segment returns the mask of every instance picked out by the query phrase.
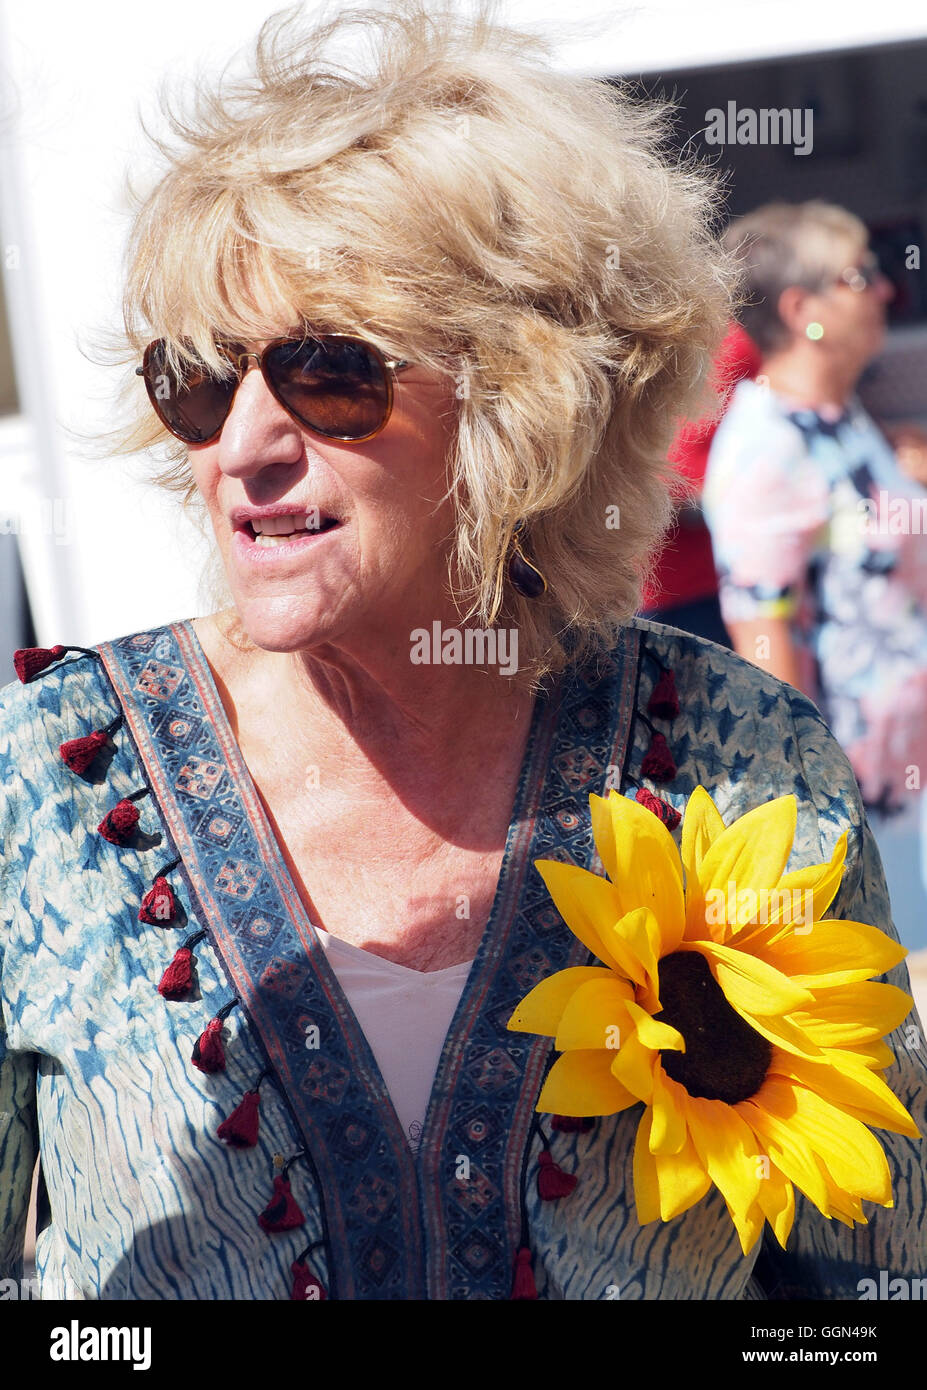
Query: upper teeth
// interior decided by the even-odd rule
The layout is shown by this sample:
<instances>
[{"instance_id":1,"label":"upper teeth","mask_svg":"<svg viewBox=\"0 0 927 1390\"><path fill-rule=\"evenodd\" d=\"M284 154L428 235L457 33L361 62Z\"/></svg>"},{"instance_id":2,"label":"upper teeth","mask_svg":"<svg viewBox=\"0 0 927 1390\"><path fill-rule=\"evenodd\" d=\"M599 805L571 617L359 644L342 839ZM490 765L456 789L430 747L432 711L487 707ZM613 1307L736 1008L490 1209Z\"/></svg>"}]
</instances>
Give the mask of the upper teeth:
<instances>
[{"instance_id":1,"label":"upper teeth","mask_svg":"<svg viewBox=\"0 0 927 1390\"><path fill-rule=\"evenodd\" d=\"M271 535L281 535L304 530L319 530L321 520L318 511L311 511L307 514L270 517L255 517L251 519L251 524L256 534Z\"/></svg>"}]
</instances>

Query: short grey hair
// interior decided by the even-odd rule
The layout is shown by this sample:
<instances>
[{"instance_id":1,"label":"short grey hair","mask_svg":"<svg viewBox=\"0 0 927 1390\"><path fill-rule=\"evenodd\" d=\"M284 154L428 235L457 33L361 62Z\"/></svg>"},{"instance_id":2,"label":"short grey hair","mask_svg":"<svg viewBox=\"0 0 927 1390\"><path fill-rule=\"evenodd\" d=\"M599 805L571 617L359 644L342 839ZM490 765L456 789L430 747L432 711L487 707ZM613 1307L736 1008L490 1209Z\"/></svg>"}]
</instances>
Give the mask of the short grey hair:
<instances>
[{"instance_id":1,"label":"short grey hair","mask_svg":"<svg viewBox=\"0 0 927 1390\"><path fill-rule=\"evenodd\" d=\"M817 199L798 204L771 202L734 221L724 235L723 245L741 261L743 302L738 313L744 328L764 354L786 346L790 336L778 313L778 302L782 291L791 286L800 286L812 291L823 289L868 243L868 232L862 221L844 208Z\"/></svg>"}]
</instances>

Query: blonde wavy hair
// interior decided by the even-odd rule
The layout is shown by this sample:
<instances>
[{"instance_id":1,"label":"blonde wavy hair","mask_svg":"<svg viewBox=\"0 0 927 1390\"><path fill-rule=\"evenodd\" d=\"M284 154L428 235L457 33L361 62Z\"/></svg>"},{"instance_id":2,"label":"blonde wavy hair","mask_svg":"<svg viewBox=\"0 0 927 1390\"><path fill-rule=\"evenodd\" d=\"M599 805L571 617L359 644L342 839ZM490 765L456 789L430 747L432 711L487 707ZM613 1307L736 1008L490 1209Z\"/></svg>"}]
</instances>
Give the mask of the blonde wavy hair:
<instances>
[{"instance_id":1,"label":"blonde wavy hair","mask_svg":"<svg viewBox=\"0 0 927 1390\"><path fill-rule=\"evenodd\" d=\"M219 370L215 336L261 341L295 322L367 338L384 352L443 372L457 384L460 409L447 474L457 530L449 542L449 581L470 618L519 628L521 669L533 681L605 645L638 607L642 577L673 512L667 448L680 421L702 413L705 377L729 316L733 266L715 235L718 189L708 170L670 154L671 108L635 99L621 86L554 70L546 40L498 23L491 2L469 15L411 0L397 0L389 9L342 11L307 22L299 6L270 17L259 31L248 76L197 85L187 116L162 98L173 139L153 139L167 166L136 207L126 264L121 360L136 363L150 338L165 337L180 361L193 352ZM135 375L124 383L128 422L109 436L113 453L167 446L158 481L191 499L195 493L184 447L162 430ZM525 523L523 547L548 580L540 600L522 599L506 582L506 560L516 524ZM354 31L367 41L373 63L345 65L331 51Z\"/></svg>"}]
</instances>

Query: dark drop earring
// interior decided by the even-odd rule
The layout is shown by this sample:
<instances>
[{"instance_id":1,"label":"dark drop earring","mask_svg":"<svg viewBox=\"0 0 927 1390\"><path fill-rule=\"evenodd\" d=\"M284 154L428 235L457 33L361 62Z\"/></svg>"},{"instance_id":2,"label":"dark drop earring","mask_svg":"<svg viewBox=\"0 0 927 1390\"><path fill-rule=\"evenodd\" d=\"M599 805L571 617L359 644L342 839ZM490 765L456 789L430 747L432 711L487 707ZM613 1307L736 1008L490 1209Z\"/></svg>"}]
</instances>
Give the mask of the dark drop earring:
<instances>
[{"instance_id":1,"label":"dark drop earring","mask_svg":"<svg viewBox=\"0 0 927 1390\"><path fill-rule=\"evenodd\" d=\"M508 575L514 589L525 598L536 599L546 592L548 587L544 575L534 563L527 559L521 548L519 537L524 532L524 522L517 525L511 539L511 551L508 563Z\"/></svg>"}]
</instances>

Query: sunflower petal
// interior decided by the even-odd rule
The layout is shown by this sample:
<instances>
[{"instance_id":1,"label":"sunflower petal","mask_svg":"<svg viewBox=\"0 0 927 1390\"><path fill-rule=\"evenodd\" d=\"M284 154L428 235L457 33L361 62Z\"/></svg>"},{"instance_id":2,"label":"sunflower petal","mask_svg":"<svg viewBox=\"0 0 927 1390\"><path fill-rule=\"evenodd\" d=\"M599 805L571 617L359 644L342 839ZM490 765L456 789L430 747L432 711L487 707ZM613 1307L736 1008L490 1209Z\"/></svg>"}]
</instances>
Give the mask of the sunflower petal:
<instances>
[{"instance_id":1,"label":"sunflower petal","mask_svg":"<svg viewBox=\"0 0 927 1390\"><path fill-rule=\"evenodd\" d=\"M644 1045L635 1032L628 1038L617 1053L610 1054L612 1075L631 1093L638 1099L649 1105L653 1092L653 1075L655 1067L658 1063L658 1054Z\"/></svg>"},{"instance_id":2,"label":"sunflower petal","mask_svg":"<svg viewBox=\"0 0 927 1390\"><path fill-rule=\"evenodd\" d=\"M737 945L742 945L747 941L771 944L797 923L804 926L821 919L833 900L840 885L846 856L848 832L844 831L839 838L830 861L807 866L784 874L767 896L763 922L759 925L747 924L736 934Z\"/></svg>"},{"instance_id":3,"label":"sunflower petal","mask_svg":"<svg viewBox=\"0 0 927 1390\"><path fill-rule=\"evenodd\" d=\"M757 1200L761 1181L754 1134L736 1109L720 1101L707 1100L686 1095L686 1113L687 1125L700 1160L723 1195L742 1242L755 1230L750 1213ZM745 1246L744 1253L751 1247Z\"/></svg>"},{"instance_id":4,"label":"sunflower petal","mask_svg":"<svg viewBox=\"0 0 927 1390\"><path fill-rule=\"evenodd\" d=\"M651 1111L645 1108L637 1130L633 1158L633 1176L635 1201L638 1223L644 1225L661 1217L660 1193L656 1164L650 1151Z\"/></svg>"},{"instance_id":5,"label":"sunflower petal","mask_svg":"<svg viewBox=\"0 0 927 1390\"><path fill-rule=\"evenodd\" d=\"M881 1144L862 1123L806 1088L795 1085L796 1109L790 1123L821 1158L837 1185L852 1194L885 1205L891 1204L891 1180L887 1160Z\"/></svg>"},{"instance_id":6,"label":"sunflower petal","mask_svg":"<svg viewBox=\"0 0 927 1390\"><path fill-rule=\"evenodd\" d=\"M570 1051L558 1058L548 1074L536 1107L539 1112L576 1116L610 1115L624 1110L637 1103L637 1099L611 1074L610 1065L613 1055L606 1050Z\"/></svg>"},{"instance_id":7,"label":"sunflower petal","mask_svg":"<svg viewBox=\"0 0 927 1390\"><path fill-rule=\"evenodd\" d=\"M702 785L696 785L688 799L683 818L681 837L681 856L687 879L698 875L702 860L714 841L719 838L725 828L721 815L707 790Z\"/></svg>"},{"instance_id":8,"label":"sunflower petal","mask_svg":"<svg viewBox=\"0 0 927 1390\"><path fill-rule=\"evenodd\" d=\"M768 889L769 885L778 883L790 855L794 838L797 818L797 800L792 794L765 802L740 817L715 840L705 854L698 871L698 881L705 896L711 891L727 895L729 883L735 884L738 896L743 889ZM729 923L729 928L743 923Z\"/></svg>"},{"instance_id":9,"label":"sunflower petal","mask_svg":"<svg viewBox=\"0 0 927 1390\"><path fill-rule=\"evenodd\" d=\"M699 950L707 959L713 975L731 1005L739 1011L750 1015L781 1016L814 1003L814 995L804 987L795 983L774 967L744 951L714 942L705 942L699 944Z\"/></svg>"},{"instance_id":10,"label":"sunflower petal","mask_svg":"<svg viewBox=\"0 0 927 1390\"><path fill-rule=\"evenodd\" d=\"M775 1046L799 1056L814 1058L820 1057L823 1050L804 1028L799 1026L792 1018L780 1017L764 1017L760 1015L747 1013L733 1004L735 1009L753 1029L765 1037Z\"/></svg>"},{"instance_id":11,"label":"sunflower petal","mask_svg":"<svg viewBox=\"0 0 927 1390\"><path fill-rule=\"evenodd\" d=\"M795 1199L793 1183L773 1165L770 1165L769 1175L762 1182L758 1199L760 1207L773 1230L779 1244L784 1249L794 1221L795 1209Z\"/></svg>"},{"instance_id":12,"label":"sunflower petal","mask_svg":"<svg viewBox=\"0 0 927 1390\"><path fill-rule=\"evenodd\" d=\"M696 1150L691 1138L687 1132L684 1146L673 1155L654 1154L660 1191L660 1213L663 1219L668 1221L682 1214L700 1201L710 1189L712 1181Z\"/></svg>"},{"instance_id":13,"label":"sunflower petal","mask_svg":"<svg viewBox=\"0 0 927 1390\"><path fill-rule=\"evenodd\" d=\"M737 1104L736 1109L753 1131L772 1163L826 1216L830 1214L828 1187L816 1156L790 1126L791 1084L781 1077L767 1076L759 1092L749 1100ZM776 1108L771 1108L770 1099L775 1102Z\"/></svg>"},{"instance_id":14,"label":"sunflower petal","mask_svg":"<svg viewBox=\"0 0 927 1390\"><path fill-rule=\"evenodd\" d=\"M913 1006L912 998L897 986L875 982L862 981L844 988L832 989L820 987L815 990L814 1002L810 1008L794 1012L791 1020L822 1048L853 1046L878 1040L893 1031L905 1018Z\"/></svg>"},{"instance_id":15,"label":"sunflower petal","mask_svg":"<svg viewBox=\"0 0 927 1390\"><path fill-rule=\"evenodd\" d=\"M886 1157L878 1141L863 1124L804 1087L783 1077L768 1076L761 1090L762 1105L767 1114L785 1122L791 1137L808 1152L819 1157L838 1187L853 1196L861 1197L887 1205L891 1199L891 1183Z\"/></svg>"},{"instance_id":16,"label":"sunflower petal","mask_svg":"<svg viewBox=\"0 0 927 1390\"><path fill-rule=\"evenodd\" d=\"M920 1133L912 1117L883 1080L861 1060L836 1050L826 1050L822 1061L811 1061L782 1053L777 1054L770 1071L787 1076L865 1124L919 1138Z\"/></svg>"},{"instance_id":17,"label":"sunflower petal","mask_svg":"<svg viewBox=\"0 0 927 1390\"><path fill-rule=\"evenodd\" d=\"M658 955L672 953L682 938L685 921L682 869L678 850L670 833L659 818L635 801L612 790L607 800L591 796L590 802L596 846L613 882L620 904L616 919L642 907L650 908L659 926Z\"/></svg>"},{"instance_id":18,"label":"sunflower petal","mask_svg":"<svg viewBox=\"0 0 927 1390\"><path fill-rule=\"evenodd\" d=\"M839 1188L828 1171L826 1165L819 1158L819 1162L828 1190L831 1215L852 1229L856 1223L868 1225L868 1218L864 1212L861 1199Z\"/></svg>"},{"instance_id":19,"label":"sunflower petal","mask_svg":"<svg viewBox=\"0 0 927 1390\"><path fill-rule=\"evenodd\" d=\"M771 944L762 946L751 943L750 952L796 981L813 989L817 986L831 987L860 981L886 972L905 958L908 950L883 931L867 924L848 920L815 920L807 933L790 931Z\"/></svg>"},{"instance_id":20,"label":"sunflower petal","mask_svg":"<svg viewBox=\"0 0 927 1390\"><path fill-rule=\"evenodd\" d=\"M682 1034L672 1026L655 1018L645 1010L633 1002L628 1002L627 1010L634 1023L637 1035L645 1046L658 1051L664 1049L685 1052L685 1042Z\"/></svg>"},{"instance_id":21,"label":"sunflower petal","mask_svg":"<svg viewBox=\"0 0 927 1390\"><path fill-rule=\"evenodd\" d=\"M608 977L593 979L579 985L570 998L562 1014L556 1035L555 1046L561 1052L578 1049L610 1048L617 1051L622 1039L634 1031L634 1024L628 1011L629 1001L633 1000L633 988L629 983L608 972Z\"/></svg>"},{"instance_id":22,"label":"sunflower petal","mask_svg":"<svg viewBox=\"0 0 927 1390\"><path fill-rule=\"evenodd\" d=\"M535 860L535 866L543 879L558 911L571 931L597 958L620 974L626 974L624 968L609 952L602 939L602 930L619 919L623 913L614 886L605 879L575 865L553 860Z\"/></svg>"},{"instance_id":23,"label":"sunflower petal","mask_svg":"<svg viewBox=\"0 0 927 1390\"><path fill-rule=\"evenodd\" d=\"M666 1075L662 1065L657 1065L653 1072L652 1115L653 1119L650 1137L651 1152L659 1156L678 1156L688 1142L685 1112L685 1095L683 1088ZM661 1179L661 1194L663 1191L663 1184Z\"/></svg>"},{"instance_id":24,"label":"sunflower petal","mask_svg":"<svg viewBox=\"0 0 927 1390\"><path fill-rule=\"evenodd\" d=\"M870 1043L840 1048L841 1052L850 1054L860 1059L869 1068L878 1071L884 1071L895 1065L895 1056L885 1042L881 1040L874 1040Z\"/></svg>"},{"instance_id":25,"label":"sunflower petal","mask_svg":"<svg viewBox=\"0 0 927 1390\"><path fill-rule=\"evenodd\" d=\"M631 977L641 988L640 1002L652 1012L659 1012L660 1007L657 990L661 934L656 918L649 908L644 907L631 910L617 922L604 930L603 937L608 950L615 956L633 963L635 973Z\"/></svg>"},{"instance_id":26,"label":"sunflower petal","mask_svg":"<svg viewBox=\"0 0 927 1390\"><path fill-rule=\"evenodd\" d=\"M583 984L596 980L617 980L616 976L610 971L601 967L589 967L583 966L564 969L540 981L518 1004L507 1024L508 1030L535 1033L552 1037L556 1035L564 1011L571 997Z\"/></svg>"}]
</instances>

